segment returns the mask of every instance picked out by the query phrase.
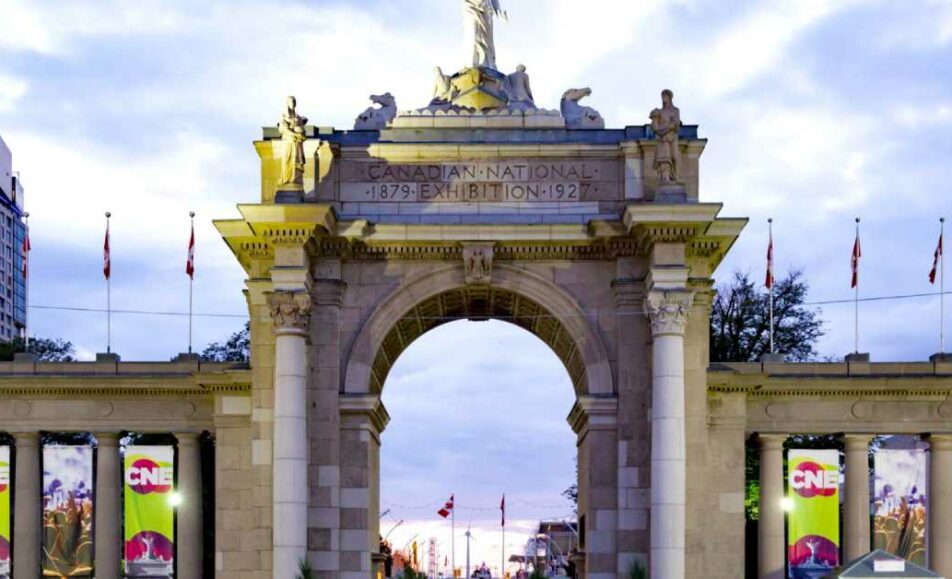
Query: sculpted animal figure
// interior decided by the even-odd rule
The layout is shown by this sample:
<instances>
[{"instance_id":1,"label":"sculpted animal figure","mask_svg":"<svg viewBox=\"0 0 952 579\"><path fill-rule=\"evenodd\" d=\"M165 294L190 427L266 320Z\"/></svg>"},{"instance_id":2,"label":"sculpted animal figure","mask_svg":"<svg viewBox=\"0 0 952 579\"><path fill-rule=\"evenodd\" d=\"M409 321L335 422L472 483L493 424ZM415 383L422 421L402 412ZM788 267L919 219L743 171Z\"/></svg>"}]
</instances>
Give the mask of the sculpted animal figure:
<instances>
[{"instance_id":1,"label":"sculpted animal figure","mask_svg":"<svg viewBox=\"0 0 952 579\"><path fill-rule=\"evenodd\" d=\"M396 117L397 111L397 107L395 97L388 92L381 95L372 95L368 98L375 104L380 106L372 106L367 109L356 118L354 128L357 130L378 130L386 128L389 123Z\"/></svg>"},{"instance_id":2,"label":"sculpted animal figure","mask_svg":"<svg viewBox=\"0 0 952 579\"><path fill-rule=\"evenodd\" d=\"M582 128L589 129L602 129L606 126L604 120L596 110L590 107L580 105L579 101L586 97L591 95L591 89L586 87L579 89L569 89L563 95L561 102L561 109L562 115L565 119L567 128L574 129Z\"/></svg>"}]
</instances>

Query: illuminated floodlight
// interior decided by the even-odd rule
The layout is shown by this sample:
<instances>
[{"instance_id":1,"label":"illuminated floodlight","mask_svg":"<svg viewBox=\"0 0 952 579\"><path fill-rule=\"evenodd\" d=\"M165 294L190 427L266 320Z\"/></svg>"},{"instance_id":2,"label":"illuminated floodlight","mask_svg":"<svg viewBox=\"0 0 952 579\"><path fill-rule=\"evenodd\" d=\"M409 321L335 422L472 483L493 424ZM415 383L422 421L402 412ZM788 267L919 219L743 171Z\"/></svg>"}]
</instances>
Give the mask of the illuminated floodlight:
<instances>
[{"instance_id":1,"label":"illuminated floodlight","mask_svg":"<svg viewBox=\"0 0 952 579\"><path fill-rule=\"evenodd\" d=\"M794 503L792 499L788 497L784 497L781 501L781 507L783 511L788 512L792 511L794 507Z\"/></svg>"},{"instance_id":2,"label":"illuminated floodlight","mask_svg":"<svg viewBox=\"0 0 952 579\"><path fill-rule=\"evenodd\" d=\"M176 507L180 506L183 502L183 499L180 493L176 492L171 492L168 501L171 506Z\"/></svg>"}]
</instances>

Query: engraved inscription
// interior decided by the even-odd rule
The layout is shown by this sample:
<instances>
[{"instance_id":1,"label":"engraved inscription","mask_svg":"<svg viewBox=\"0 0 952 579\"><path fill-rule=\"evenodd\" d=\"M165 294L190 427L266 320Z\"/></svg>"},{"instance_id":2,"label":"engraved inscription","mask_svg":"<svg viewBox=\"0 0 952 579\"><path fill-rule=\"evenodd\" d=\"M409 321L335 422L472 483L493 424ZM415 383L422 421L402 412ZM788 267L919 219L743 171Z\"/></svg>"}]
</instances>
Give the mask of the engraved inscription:
<instances>
[{"instance_id":1,"label":"engraved inscription","mask_svg":"<svg viewBox=\"0 0 952 579\"><path fill-rule=\"evenodd\" d=\"M611 200L618 189L617 163L610 161L513 160L500 162L486 162L482 161L420 164L394 164L382 162L351 162L344 167L340 187L340 200L344 202L406 202L410 203L471 202L577 202L597 200Z\"/></svg>"}]
</instances>

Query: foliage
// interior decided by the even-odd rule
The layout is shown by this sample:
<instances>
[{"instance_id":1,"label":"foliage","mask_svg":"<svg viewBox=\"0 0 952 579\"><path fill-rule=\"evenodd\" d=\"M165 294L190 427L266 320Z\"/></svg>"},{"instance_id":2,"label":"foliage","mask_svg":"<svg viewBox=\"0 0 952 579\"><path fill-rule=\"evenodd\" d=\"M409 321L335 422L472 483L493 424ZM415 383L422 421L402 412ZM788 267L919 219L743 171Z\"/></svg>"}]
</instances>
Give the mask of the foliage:
<instances>
[{"instance_id":1,"label":"foliage","mask_svg":"<svg viewBox=\"0 0 952 579\"><path fill-rule=\"evenodd\" d=\"M577 515L578 501L578 486L577 482L578 478L578 456L574 457L575 465L575 475L576 481L562 492L561 495L571 502L574 506L574 510Z\"/></svg>"},{"instance_id":2,"label":"foliage","mask_svg":"<svg viewBox=\"0 0 952 579\"><path fill-rule=\"evenodd\" d=\"M302 557L299 563L299 571L296 579L313 579L313 573L311 565L308 559Z\"/></svg>"},{"instance_id":3,"label":"foliage","mask_svg":"<svg viewBox=\"0 0 952 579\"><path fill-rule=\"evenodd\" d=\"M201 354L201 360L209 362L248 362L250 359L250 325L247 321L242 329L231 335L224 343L216 342L209 344Z\"/></svg>"},{"instance_id":4,"label":"foliage","mask_svg":"<svg viewBox=\"0 0 952 579\"><path fill-rule=\"evenodd\" d=\"M403 579L427 579L425 574L422 572L418 572L411 567L404 567L403 574Z\"/></svg>"},{"instance_id":5,"label":"foliage","mask_svg":"<svg viewBox=\"0 0 952 579\"><path fill-rule=\"evenodd\" d=\"M544 568L544 564L534 565L532 573L529 575L528 579L547 579Z\"/></svg>"},{"instance_id":6,"label":"foliage","mask_svg":"<svg viewBox=\"0 0 952 579\"><path fill-rule=\"evenodd\" d=\"M710 357L712 362L747 362L758 361L762 355L770 352L769 335L769 292L751 281L748 273L735 272L733 280L719 287L712 308L710 323ZM815 343L823 334L823 321L818 317L819 311L806 308L804 304L809 287L800 270L793 270L785 278L777 280L774 287L774 334L775 350L786 355L791 361L805 361L816 357Z\"/></svg>"},{"instance_id":7,"label":"foliage","mask_svg":"<svg viewBox=\"0 0 952 579\"><path fill-rule=\"evenodd\" d=\"M74 361L75 349L71 342L61 339L31 338L28 345L30 352L36 355L38 361L49 362L65 362ZM22 337L16 337L12 341L0 344L0 361L12 361L15 353L21 353L27 351L27 345Z\"/></svg>"},{"instance_id":8,"label":"foliage","mask_svg":"<svg viewBox=\"0 0 952 579\"><path fill-rule=\"evenodd\" d=\"M647 579L647 572L645 568L641 562L637 561L633 561L629 567L628 574L628 579Z\"/></svg>"}]
</instances>

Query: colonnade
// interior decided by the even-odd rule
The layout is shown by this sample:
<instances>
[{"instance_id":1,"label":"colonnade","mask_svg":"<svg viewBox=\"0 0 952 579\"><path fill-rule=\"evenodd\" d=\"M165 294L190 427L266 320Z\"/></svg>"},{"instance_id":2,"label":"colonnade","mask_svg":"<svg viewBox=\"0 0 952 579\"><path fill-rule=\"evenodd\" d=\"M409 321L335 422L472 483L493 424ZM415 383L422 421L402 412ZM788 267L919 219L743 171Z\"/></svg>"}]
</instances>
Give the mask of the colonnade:
<instances>
[{"instance_id":1,"label":"colonnade","mask_svg":"<svg viewBox=\"0 0 952 579\"><path fill-rule=\"evenodd\" d=\"M34 579L40 575L42 547L42 478L38 432L15 432L14 473L13 536L13 579ZM95 572L97 579L118 579L122 577L121 562L123 538L120 518L123 480L118 432L92 432L98 440L94 489L94 542ZM177 491L182 499L181 506L177 508L176 543L177 577L181 579L201 579L203 571L202 493L201 451L198 432L174 433L178 443L178 482Z\"/></svg>"},{"instance_id":2,"label":"colonnade","mask_svg":"<svg viewBox=\"0 0 952 579\"><path fill-rule=\"evenodd\" d=\"M760 448L760 505L758 574L761 579L784 579L786 553L784 500L785 490L783 466L785 434L763 434L759 436ZM849 561L866 554L871 550L870 505L870 483L868 473L868 453L873 434L848 434L844 436L845 456L845 484L843 502L844 545L843 554L844 561ZM930 555L929 568L946 577L952 577L952 550L941 547L952 544L952 435L943 434L929 436L931 454L928 492L930 499Z\"/></svg>"}]
</instances>

